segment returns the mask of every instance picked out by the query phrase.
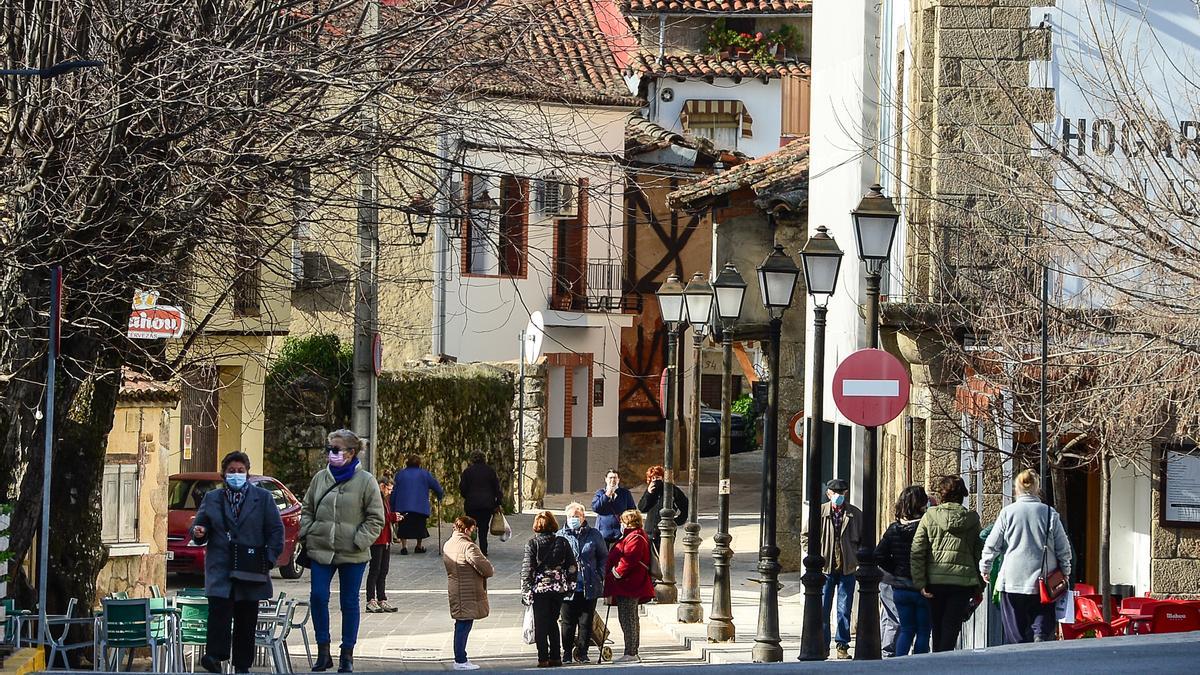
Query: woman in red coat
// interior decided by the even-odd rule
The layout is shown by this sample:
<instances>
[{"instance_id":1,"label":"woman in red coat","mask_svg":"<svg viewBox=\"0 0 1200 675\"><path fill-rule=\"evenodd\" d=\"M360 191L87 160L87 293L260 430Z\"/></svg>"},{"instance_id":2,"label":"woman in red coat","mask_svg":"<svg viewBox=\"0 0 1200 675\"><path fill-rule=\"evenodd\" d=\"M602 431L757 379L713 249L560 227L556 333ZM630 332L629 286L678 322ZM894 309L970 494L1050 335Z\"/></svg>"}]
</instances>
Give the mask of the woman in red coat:
<instances>
[{"instance_id":1,"label":"woman in red coat","mask_svg":"<svg viewBox=\"0 0 1200 675\"><path fill-rule=\"evenodd\" d=\"M648 535L643 529L642 515L636 510L627 510L620 515L622 536L613 546L609 553L605 578L605 596L613 598L618 608L618 617L624 634L625 648L624 655L614 660L614 663L639 662L640 628L638 610L638 605L654 599L653 583L650 573L650 545Z\"/></svg>"}]
</instances>

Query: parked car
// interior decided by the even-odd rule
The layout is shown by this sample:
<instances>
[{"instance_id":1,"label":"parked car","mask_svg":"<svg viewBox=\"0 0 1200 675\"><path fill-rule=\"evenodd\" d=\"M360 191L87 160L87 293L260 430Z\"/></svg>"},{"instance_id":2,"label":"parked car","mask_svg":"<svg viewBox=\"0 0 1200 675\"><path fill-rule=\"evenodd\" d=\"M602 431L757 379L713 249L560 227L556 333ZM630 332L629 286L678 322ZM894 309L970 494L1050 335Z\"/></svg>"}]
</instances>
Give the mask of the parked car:
<instances>
[{"instance_id":1,"label":"parked car","mask_svg":"<svg viewBox=\"0 0 1200 675\"><path fill-rule=\"evenodd\" d=\"M721 414L720 410L706 408L701 410L700 443L700 457L711 457L720 455L721 424ZM746 431L742 415L734 413L731 416L731 453L739 453L749 451L749 446L746 441Z\"/></svg>"},{"instance_id":2,"label":"parked car","mask_svg":"<svg viewBox=\"0 0 1200 675\"><path fill-rule=\"evenodd\" d=\"M169 479L168 508L168 537L167 570L171 573L203 575L206 547L191 545L189 532L195 517L195 512L207 492L222 486L222 475L216 472L197 472L172 475ZM268 476L250 475L249 482L265 489L272 495L281 515L285 532L285 544L283 552L276 564L283 578L294 579L301 577L304 568L296 563L301 548L298 539L302 503L280 482Z\"/></svg>"}]
</instances>

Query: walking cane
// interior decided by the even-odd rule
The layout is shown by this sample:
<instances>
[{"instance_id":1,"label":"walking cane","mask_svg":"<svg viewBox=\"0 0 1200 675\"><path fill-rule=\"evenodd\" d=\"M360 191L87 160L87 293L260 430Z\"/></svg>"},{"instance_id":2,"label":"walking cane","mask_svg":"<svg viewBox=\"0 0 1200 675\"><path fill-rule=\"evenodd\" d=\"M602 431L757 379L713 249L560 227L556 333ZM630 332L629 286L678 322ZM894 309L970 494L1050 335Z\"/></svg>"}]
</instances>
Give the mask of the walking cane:
<instances>
[{"instance_id":1,"label":"walking cane","mask_svg":"<svg viewBox=\"0 0 1200 675\"><path fill-rule=\"evenodd\" d=\"M442 551L442 500L438 499L437 502L437 511L438 547L437 552L440 557Z\"/></svg>"}]
</instances>

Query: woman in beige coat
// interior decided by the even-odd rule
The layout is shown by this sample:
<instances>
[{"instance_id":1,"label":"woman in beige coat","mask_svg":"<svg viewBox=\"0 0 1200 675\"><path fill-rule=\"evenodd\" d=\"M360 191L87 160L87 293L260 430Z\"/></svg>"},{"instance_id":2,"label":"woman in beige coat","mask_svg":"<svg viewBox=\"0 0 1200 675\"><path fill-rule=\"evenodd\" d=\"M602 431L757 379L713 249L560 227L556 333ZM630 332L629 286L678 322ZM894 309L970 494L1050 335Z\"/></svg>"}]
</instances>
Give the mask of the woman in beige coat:
<instances>
[{"instance_id":1,"label":"woman in beige coat","mask_svg":"<svg viewBox=\"0 0 1200 675\"><path fill-rule=\"evenodd\" d=\"M451 617L455 619L454 642L454 670L474 670L480 667L467 659L466 645L474 620L486 618L490 610L488 600L486 579L494 575L494 569L473 539L477 521L468 516L460 516L454 523L455 532L443 548L443 560L448 576L448 594Z\"/></svg>"}]
</instances>

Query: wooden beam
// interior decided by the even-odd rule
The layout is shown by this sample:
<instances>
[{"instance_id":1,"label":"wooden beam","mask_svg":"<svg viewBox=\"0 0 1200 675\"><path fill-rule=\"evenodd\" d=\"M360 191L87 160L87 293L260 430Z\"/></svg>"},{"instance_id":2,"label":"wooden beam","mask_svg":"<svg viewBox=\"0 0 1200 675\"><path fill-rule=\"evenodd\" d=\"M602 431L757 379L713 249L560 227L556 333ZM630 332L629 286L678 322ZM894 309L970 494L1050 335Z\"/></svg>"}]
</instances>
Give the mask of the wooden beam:
<instances>
[{"instance_id":1,"label":"wooden beam","mask_svg":"<svg viewBox=\"0 0 1200 675\"><path fill-rule=\"evenodd\" d=\"M735 342L733 346L735 355L744 375L752 386L758 380L758 376L741 342Z\"/></svg>"}]
</instances>

